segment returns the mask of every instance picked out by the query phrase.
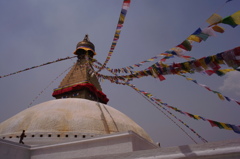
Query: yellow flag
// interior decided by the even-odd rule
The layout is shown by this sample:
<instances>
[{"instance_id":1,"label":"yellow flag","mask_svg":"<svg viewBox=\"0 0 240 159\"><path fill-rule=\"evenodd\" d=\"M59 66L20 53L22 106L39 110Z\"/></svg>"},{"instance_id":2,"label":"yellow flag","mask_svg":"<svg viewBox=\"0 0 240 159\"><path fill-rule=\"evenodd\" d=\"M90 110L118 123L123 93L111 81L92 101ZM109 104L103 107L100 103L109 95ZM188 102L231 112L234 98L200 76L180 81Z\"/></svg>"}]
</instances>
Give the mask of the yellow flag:
<instances>
[{"instance_id":1,"label":"yellow flag","mask_svg":"<svg viewBox=\"0 0 240 159\"><path fill-rule=\"evenodd\" d=\"M231 16L236 24L240 25L240 11L237 11L237 12L231 15Z\"/></svg>"},{"instance_id":2,"label":"yellow flag","mask_svg":"<svg viewBox=\"0 0 240 159\"><path fill-rule=\"evenodd\" d=\"M200 115L194 115L193 114L194 118L198 119L202 119L198 116Z\"/></svg>"},{"instance_id":3,"label":"yellow flag","mask_svg":"<svg viewBox=\"0 0 240 159\"><path fill-rule=\"evenodd\" d=\"M215 13L213 14L212 15L212 16L207 19L206 22L210 24L210 25L219 23L220 21L221 23L222 17L221 16Z\"/></svg>"},{"instance_id":4,"label":"yellow flag","mask_svg":"<svg viewBox=\"0 0 240 159\"><path fill-rule=\"evenodd\" d=\"M189 71L190 69L190 64L188 62L184 62L183 64L184 66L187 70L185 71Z\"/></svg>"},{"instance_id":5,"label":"yellow flag","mask_svg":"<svg viewBox=\"0 0 240 159\"><path fill-rule=\"evenodd\" d=\"M154 59L149 59L146 61L154 61Z\"/></svg>"},{"instance_id":6,"label":"yellow flag","mask_svg":"<svg viewBox=\"0 0 240 159\"><path fill-rule=\"evenodd\" d=\"M118 33L118 34L122 31L118 29L117 31L116 29L116 33Z\"/></svg>"},{"instance_id":7,"label":"yellow flag","mask_svg":"<svg viewBox=\"0 0 240 159\"><path fill-rule=\"evenodd\" d=\"M200 43L201 41L201 40L198 36L194 35L191 35L186 39L190 40Z\"/></svg>"},{"instance_id":8,"label":"yellow flag","mask_svg":"<svg viewBox=\"0 0 240 159\"><path fill-rule=\"evenodd\" d=\"M223 129L232 130L232 128L231 128L224 123L221 123L221 125L225 128Z\"/></svg>"},{"instance_id":9,"label":"yellow flag","mask_svg":"<svg viewBox=\"0 0 240 159\"><path fill-rule=\"evenodd\" d=\"M194 80L191 78L185 78L188 80Z\"/></svg>"},{"instance_id":10,"label":"yellow flag","mask_svg":"<svg viewBox=\"0 0 240 159\"><path fill-rule=\"evenodd\" d=\"M225 74L232 71L236 71L233 69L220 69L222 70L218 70L224 73Z\"/></svg>"},{"instance_id":11,"label":"yellow flag","mask_svg":"<svg viewBox=\"0 0 240 159\"><path fill-rule=\"evenodd\" d=\"M217 92L218 97L222 100L224 100L225 99L222 94L218 93Z\"/></svg>"},{"instance_id":12,"label":"yellow flag","mask_svg":"<svg viewBox=\"0 0 240 159\"><path fill-rule=\"evenodd\" d=\"M198 60L203 68L205 69L209 68L208 67L205 62L205 59L203 58Z\"/></svg>"}]
</instances>

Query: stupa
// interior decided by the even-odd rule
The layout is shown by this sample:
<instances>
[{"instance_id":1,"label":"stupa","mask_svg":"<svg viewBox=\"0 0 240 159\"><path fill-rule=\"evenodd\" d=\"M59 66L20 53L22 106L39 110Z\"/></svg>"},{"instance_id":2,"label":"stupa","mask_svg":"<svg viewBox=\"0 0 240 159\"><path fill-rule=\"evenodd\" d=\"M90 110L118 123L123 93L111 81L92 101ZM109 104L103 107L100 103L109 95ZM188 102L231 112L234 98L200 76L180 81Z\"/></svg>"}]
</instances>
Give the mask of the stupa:
<instances>
[{"instance_id":1,"label":"stupa","mask_svg":"<svg viewBox=\"0 0 240 159\"><path fill-rule=\"evenodd\" d=\"M132 131L134 132L152 144L152 140L146 132L140 126L127 116L114 108L106 105L109 99L107 97L103 92L97 78L93 72L90 60L96 55L94 44L89 39L87 34L83 41L79 42L74 53L77 57L77 61L71 69L63 79L58 88L54 90L52 96L56 98L55 100L51 100L31 107L21 112L1 123L0 124L0 138L6 140L17 142L19 141L19 137L24 129L26 136L23 141L26 145L33 146L61 143L65 142L91 138L99 136Z\"/></svg>"}]
</instances>

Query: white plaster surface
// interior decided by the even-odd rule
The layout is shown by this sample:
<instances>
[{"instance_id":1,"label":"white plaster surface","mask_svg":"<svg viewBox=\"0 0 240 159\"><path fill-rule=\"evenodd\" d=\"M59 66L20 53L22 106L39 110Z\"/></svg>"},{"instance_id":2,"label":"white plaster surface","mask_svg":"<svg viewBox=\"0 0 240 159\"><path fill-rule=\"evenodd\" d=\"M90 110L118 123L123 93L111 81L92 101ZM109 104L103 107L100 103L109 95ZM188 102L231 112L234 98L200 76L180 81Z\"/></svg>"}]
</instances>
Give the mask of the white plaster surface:
<instances>
[{"instance_id":1,"label":"white plaster surface","mask_svg":"<svg viewBox=\"0 0 240 159\"><path fill-rule=\"evenodd\" d=\"M29 152L30 146L20 144L5 140L1 140L0 138L0 158L3 159L30 159L30 150Z\"/></svg>"},{"instance_id":2,"label":"white plaster surface","mask_svg":"<svg viewBox=\"0 0 240 159\"><path fill-rule=\"evenodd\" d=\"M20 159L25 159L29 158L34 159L67 159L81 157L85 157L102 155L115 154L119 154L128 152L132 152L138 150L144 150L157 148L157 146L145 139L130 130L129 132L112 134L111 135L107 135L76 141L67 142L50 145L34 146L27 146L16 143L9 141L0 139L0 147L3 147L2 151L0 151L0 156L7 159L18 159L17 155Z\"/></svg>"},{"instance_id":3,"label":"white plaster surface","mask_svg":"<svg viewBox=\"0 0 240 159\"><path fill-rule=\"evenodd\" d=\"M223 141L219 142L215 142L202 144L186 145L174 147L162 148L156 148L156 145L155 145L136 134L130 131L130 132L107 135L97 137L83 140L62 143L50 145L38 146L28 146L0 139L0 154L1 158L8 159L66 159L124 159L240 159L240 139L236 140Z\"/></svg>"},{"instance_id":4,"label":"white plaster surface","mask_svg":"<svg viewBox=\"0 0 240 159\"><path fill-rule=\"evenodd\" d=\"M60 99L48 101L37 105L27 109L17 114L9 119L5 121L0 124L0 138L4 138L8 140L17 142L20 139L16 138L21 134L22 130L26 130L27 137L25 138L26 144L33 145L46 142L49 143L52 139L54 144L56 140L62 140L66 141L64 136L68 135L68 137L81 134L92 134L97 135L110 134L120 132L125 132L131 130L150 141L152 141L146 132L136 123L126 115L111 107L104 104L84 99L74 98L70 98L66 99ZM59 133L61 137L57 139L57 135L59 135ZM47 137L50 133L51 137Z\"/></svg>"}]
</instances>

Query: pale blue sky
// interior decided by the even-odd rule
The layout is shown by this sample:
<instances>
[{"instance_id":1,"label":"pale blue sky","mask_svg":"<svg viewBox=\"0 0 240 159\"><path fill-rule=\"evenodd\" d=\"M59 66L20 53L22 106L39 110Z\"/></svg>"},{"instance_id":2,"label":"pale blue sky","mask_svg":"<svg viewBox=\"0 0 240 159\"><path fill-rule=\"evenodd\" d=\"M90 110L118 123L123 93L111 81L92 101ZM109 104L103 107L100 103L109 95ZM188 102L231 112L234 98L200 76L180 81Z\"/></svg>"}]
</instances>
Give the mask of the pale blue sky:
<instances>
[{"instance_id":1,"label":"pale blue sky","mask_svg":"<svg viewBox=\"0 0 240 159\"><path fill-rule=\"evenodd\" d=\"M97 54L96 59L101 62L105 61L112 41L122 5L122 0L77 0L39 0L1 0L0 5L0 47L1 51L0 66L0 75L3 75L68 56L72 56L77 43L83 39L85 34L89 34L90 39L95 45ZM234 0L223 6L226 0L132 0L119 40L108 66L112 68L119 68L137 63L159 54L179 44L199 27L205 28L208 24L204 21L211 15L216 12L223 17L233 14L240 9L240 0ZM157 98L161 99L165 102L184 111L210 119L231 124L240 125L240 106L233 102L221 101L216 95L193 83L179 76L170 75L162 82L151 77L145 77L141 79L137 79L132 82L140 89L151 93ZM106 81L101 83L103 91L111 101L107 104L125 113L146 130L155 142L160 142L162 146L174 146L194 143L185 134L159 111L133 90L126 86L116 85ZM75 59L53 64L0 79L1 96L0 117L0 122L5 120L28 107L32 100L55 78L74 63ZM233 28L227 25L220 25L225 28L225 33L209 38L206 42L194 43L192 51L185 54L198 58L215 54L239 46L240 36L240 27ZM198 73L188 76L229 97L239 100L240 90L239 85L240 73L236 72L220 77L216 75L208 76ZM208 141L216 141L239 138L238 134L228 130L221 130L217 127L212 128L208 122L195 120L175 112L172 112ZM63 76L57 80L35 101L34 105L51 99L52 90L58 86ZM199 143L203 143L199 139L182 125L181 126ZM184 61L176 57L166 63L181 62ZM151 62L138 69L143 69L149 67ZM111 75L104 70L103 74Z\"/></svg>"}]
</instances>

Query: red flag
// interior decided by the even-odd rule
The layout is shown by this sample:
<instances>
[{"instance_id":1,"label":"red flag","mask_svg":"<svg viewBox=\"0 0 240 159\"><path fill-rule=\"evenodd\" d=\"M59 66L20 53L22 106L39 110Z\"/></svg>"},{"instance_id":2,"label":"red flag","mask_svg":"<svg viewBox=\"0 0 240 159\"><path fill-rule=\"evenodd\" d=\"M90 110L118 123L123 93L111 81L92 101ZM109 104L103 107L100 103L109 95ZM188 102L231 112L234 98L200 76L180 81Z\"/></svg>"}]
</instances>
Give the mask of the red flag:
<instances>
[{"instance_id":1,"label":"red flag","mask_svg":"<svg viewBox=\"0 0 240 159\"><path fill-rule=\"evenodd\" d=\"M236 101L235 101L239 106L240 104L240 102Z\"/></svg>"},{"instance_id":2,"label":"red flag","mask_svg":"<svg viewBox=\"0 0 240 159\"><path fill-rule=\"evenodd\" d=\"M214 126L218 127L218 125L214 122L216 121L208 120L212 127L216 127Z\"/></svg>"},{"instance_id":3,"label":"red flag","mask_svg":"<svg viewBox=\"0 0 240 159\"><path fill-rule=\"evenodd\" d=\"M165 77L159 74L158 77L160 80L161 81L165 80Z\"/></svg>"},{"instance_id":4,"label":"red flag","mask_svg":"<svg viewBox=\"0 0 240 159\"><path fill-rule=\"evenodd\" d=\"M210 76L215 72L212 70L205 70L206 73Z\"/></svg>"}]
</instances>

